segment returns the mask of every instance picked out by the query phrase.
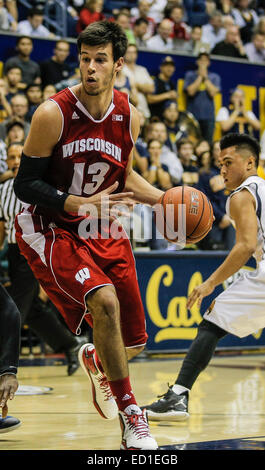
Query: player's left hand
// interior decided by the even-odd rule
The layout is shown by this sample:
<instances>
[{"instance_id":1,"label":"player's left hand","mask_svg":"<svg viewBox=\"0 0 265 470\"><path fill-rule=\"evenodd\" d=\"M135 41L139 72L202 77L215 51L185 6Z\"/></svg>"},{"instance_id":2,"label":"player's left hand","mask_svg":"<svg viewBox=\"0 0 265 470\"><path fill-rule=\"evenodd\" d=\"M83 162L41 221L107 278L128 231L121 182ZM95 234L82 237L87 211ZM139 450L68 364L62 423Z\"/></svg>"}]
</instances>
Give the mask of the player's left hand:
<instances>
[{"instance_id":1,"label":"player's left hand","mask_svg":"<svg viewBox=\"0 0 265 470\"><path fill-rule=\"evenodd\" d=\"M8 408L7 403L8 399L12 400L18 387L18 382L17 377L13 374L7 374L0 377L0 406L2 409L2 418L6 417L8 412Z\"/></svg>"},{"instance_id":2,"label":"player's left hand","mask_svg":"<svg viewBox=\"0 0 265 470\"><path fill-rule=\"evenodd\" d=\"M206 280L205 282L195 288L194 289L189 296L187 302L187 308L189 309L193 306L196 301L199 309L200 308L203 298L209 295L213 292L215 287L211 282L210 280Z\"/></svg>"}]
</instances>

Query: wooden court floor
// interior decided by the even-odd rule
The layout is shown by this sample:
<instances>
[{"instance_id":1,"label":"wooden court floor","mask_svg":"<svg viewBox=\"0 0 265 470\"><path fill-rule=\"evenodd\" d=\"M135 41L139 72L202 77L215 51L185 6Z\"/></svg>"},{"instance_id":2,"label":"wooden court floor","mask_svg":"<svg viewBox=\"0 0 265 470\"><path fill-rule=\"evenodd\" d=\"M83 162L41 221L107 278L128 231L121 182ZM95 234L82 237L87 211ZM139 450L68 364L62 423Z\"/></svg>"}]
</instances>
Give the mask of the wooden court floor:
<instances>
[{"instance_id":1,"label":"wooden court floor","mask_svg":"<svg viewBox=\"0 0 265 470\"><path fill-rule=\"evenodd\" d=\"M206 370L201 374L194 387L190 396L190 417L188 421L176 423L160 422L150 422L151 431L161 449L237 449L250 449L254 450L265 449L265 355L252 354L236 356L215 356ZM22 393L17 394L9 406L9 414L19 418L23 424L16 430L0 435L0 450L118 450L120 445L120 430L118 420L108 421L101 418L87 399L87 390L89 383L81 368L71 377L66 376L66 365L20 366L18 377ZM182 358L154 358L146 360L130 362L131 381L136 396L140 405L150 403L156 396L165 392L168 384L173 383L181 364Z\"/></svg>"}]
</instances>

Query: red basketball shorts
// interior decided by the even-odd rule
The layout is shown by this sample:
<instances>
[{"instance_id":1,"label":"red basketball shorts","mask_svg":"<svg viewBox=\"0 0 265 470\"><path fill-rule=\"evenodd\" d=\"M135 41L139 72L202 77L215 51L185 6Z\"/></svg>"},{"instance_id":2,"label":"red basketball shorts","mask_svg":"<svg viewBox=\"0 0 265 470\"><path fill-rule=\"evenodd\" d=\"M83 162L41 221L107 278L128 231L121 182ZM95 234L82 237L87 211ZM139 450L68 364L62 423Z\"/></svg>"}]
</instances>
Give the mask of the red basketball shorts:
<instances>
[{"instance_id":1,"label":"red basketball shorts","mask_svg":"<svg viewBox=\"0 0 265 470\"><path fill-rule=\"evenodd\" d=\"M120 305L121 328L125 347L132 347L144 345L147 339L145 315L137 279L134 258L128 238L112 239L82 239L74 232L70 232L51 224L43 230L36 231L36 222L32 219L39 217L23 212L16 218L17 240L21 252L27 260L34 274L47 294L64 318L71 331L78 334L81 323L84 318L92 326L92 316L87 310L85 299L94 289L109 285L114 286Z\"/></svg>"}]
</instances>

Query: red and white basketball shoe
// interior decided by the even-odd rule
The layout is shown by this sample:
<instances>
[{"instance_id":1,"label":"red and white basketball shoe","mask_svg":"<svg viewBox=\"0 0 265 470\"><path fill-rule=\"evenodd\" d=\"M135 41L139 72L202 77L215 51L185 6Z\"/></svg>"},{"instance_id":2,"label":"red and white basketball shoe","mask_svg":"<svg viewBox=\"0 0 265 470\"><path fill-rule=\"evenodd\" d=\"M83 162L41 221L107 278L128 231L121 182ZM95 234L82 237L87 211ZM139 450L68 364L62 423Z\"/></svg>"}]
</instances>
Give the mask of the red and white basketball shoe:
<instances>
[{"instance_id":1,"label":"red and white basketball shoe","mask_svg":"<svg viewBox=\"0 0 265 470\"><path fill-rule=\"evenodd\" d=\"M134 405L130 405L123 411L119 411L119 416L122 433L122 441L120 449L123 450L154 450L158 448L157 443L150 433L147 417L146 410L141 410L138 406Z\"/></svg>"},{"instance_id":2,"label":"red and white basketball shoe","mask_svg":"<svg viewBox=\"0 0 265 470\"><path fill-rule=\"evenodd\" d=\"M118 408L115 400L110 389L107 378L105 374L101 372L97 365L96 361L95 352L95 348L93 344L87 343L82 346L79 351L78 356L81 366L86 374L90 379L91 384L90 393L90 398L98 412L103 418L108 419L115 419L118 415Z\"/></svg>"}]
</instances>

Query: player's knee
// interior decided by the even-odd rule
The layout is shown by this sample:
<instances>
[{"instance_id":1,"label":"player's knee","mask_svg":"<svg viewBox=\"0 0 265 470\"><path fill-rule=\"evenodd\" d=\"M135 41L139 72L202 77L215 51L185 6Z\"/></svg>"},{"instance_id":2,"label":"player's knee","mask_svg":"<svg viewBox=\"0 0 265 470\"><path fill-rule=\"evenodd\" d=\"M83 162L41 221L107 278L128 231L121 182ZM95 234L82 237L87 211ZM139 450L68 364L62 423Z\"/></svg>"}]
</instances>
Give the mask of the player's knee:
<instances>
[{"instance_id":1,"label":"player's knee","mask_svg":"<svg viewBox=\"0 0 265 470\"><path fill-rule=\"evenodd\" d=\"M222 338L227 335L228 332L224 330L217 325L205 319L204 318L200 324L199 323L198 331L199 333L205 331L206 331L214 335L218 338L218 340Z\"/></svg>"},{"instance_id":2,"label":"player's knee","mask_svg":"<svg viewBox=\"0 0 265 470\"><path fill-rule=\"evenodd\" d=\"M145 346L143 345L144 346L139 346L131 348L126 348L127 357L128 359L129 360L135 357L141 353L144 350Z\"/></svg>"},{"instance_id":3,"label":"player's knee","mask_svg":"<svg viewBox=\"0 0 265 470\"><path fill-rule=\"evenodd\" d=\"M115 321L119 319L119 302L116 294L114 289L107 286L99 289L91 296L86 299L88 308L91 312L92 316L94 320L101 319L99 320L103 321L107 319L110 321Z\"/></svg>"}]
</instances>

